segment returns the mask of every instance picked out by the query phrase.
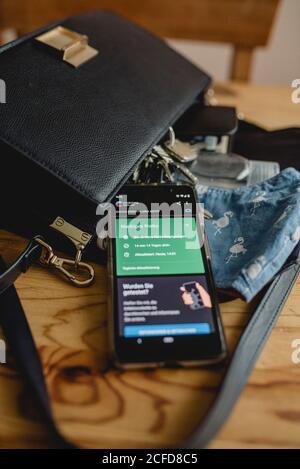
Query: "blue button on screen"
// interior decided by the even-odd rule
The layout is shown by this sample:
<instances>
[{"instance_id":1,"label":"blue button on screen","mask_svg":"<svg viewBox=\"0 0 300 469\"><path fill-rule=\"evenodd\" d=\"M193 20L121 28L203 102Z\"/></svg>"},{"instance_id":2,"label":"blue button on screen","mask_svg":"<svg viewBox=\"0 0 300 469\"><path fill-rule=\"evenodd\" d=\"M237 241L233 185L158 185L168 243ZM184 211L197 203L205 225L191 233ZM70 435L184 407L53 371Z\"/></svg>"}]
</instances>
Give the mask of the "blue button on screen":
<instances>
[{"instance_id":1,"label":"blue button on screen","mask_svg":"<svg viewBox=\"0 0 300 469\"><path fill-rule=\"evenodd\" d=\"M125 326L124 331L124 336L133 338L138 337L164 336L185 335L192 335L209 334L211 331L211 327L209 323L190 323L188 324L163 324L131 326Z\"/></svg>"}]
</instances>

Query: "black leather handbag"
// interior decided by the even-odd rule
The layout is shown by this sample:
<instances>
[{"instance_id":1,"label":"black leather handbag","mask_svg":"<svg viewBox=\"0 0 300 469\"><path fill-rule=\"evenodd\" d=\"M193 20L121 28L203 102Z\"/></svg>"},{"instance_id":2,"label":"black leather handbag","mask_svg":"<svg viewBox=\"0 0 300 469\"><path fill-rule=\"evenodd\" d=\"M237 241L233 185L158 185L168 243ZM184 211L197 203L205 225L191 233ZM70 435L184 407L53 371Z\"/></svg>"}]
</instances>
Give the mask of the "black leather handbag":
<instances>
[{"instance_id":1,"label":"black leather handbag","mask_svg":"<svg viewBox=\"0 0 300 469\"><path fill-rule=\"evenodd\" d=\"M184 112L197 101L201 104L204 93L210 82L210 77L167 46L165 42L126 20L109 12L97 11L53 24L0 48L0 77L6 84L6 104L0 104L0 150L2 158L0 184L0 196L6 200L5 208L1 203L2 226L30 238L38 234L44 236L47 243L71 254L73 247L69 240L82 251L88 244L87 257L95 257L94 240L97 204L110 200L129 177L142 159L146 156ZM105 263L105 254L97 251L97 260Z\"/></svg>"}]
</instances>

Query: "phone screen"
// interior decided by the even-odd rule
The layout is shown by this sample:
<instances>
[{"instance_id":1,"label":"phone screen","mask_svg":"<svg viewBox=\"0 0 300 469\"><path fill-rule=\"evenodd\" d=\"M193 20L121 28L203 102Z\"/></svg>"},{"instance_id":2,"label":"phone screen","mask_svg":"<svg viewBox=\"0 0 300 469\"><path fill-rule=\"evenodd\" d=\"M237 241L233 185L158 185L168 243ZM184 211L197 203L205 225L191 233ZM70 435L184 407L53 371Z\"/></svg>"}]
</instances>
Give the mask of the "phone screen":
<instances>
[{"instance_id":1,"label":"phone screen","mask_svg":"<svg viewBox=\"0 0 300 469\"><path fill-rule=\"evenodd\" d=\"M209 260L204 245L204 233L199 218L193 189L188 185L178 186L127 186L115 199L116 212L113 257L113 271L115 347L119 361L156 362L172 362L207 359L218 356L222 351L222 344L216 300L210 272Z\"/></svg>"}]
</instances>

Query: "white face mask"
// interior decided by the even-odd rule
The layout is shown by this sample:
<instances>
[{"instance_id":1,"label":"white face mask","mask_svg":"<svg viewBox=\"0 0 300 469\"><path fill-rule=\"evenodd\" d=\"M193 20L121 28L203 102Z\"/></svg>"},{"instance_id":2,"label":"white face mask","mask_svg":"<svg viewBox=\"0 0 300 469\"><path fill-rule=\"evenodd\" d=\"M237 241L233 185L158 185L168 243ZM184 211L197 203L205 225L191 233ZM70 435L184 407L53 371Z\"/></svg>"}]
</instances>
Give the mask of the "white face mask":
<instances>
[{"instance_id":1,"label":"white face mask","mask_svg":"<svg viewBox=\"0 0 300 469\"><path fill-rule=\"evenodd\" d=\"M256 185L230 190L214 187L196 186L199 200L214 217L206 222L206 229L212 254L212 266L217 287L224 289L234 289L249 301L265 286L282 267L288 258L297 246L300 239L300 173L294 169L288 168L276 176Z\"/></svg>"}]
</instances>

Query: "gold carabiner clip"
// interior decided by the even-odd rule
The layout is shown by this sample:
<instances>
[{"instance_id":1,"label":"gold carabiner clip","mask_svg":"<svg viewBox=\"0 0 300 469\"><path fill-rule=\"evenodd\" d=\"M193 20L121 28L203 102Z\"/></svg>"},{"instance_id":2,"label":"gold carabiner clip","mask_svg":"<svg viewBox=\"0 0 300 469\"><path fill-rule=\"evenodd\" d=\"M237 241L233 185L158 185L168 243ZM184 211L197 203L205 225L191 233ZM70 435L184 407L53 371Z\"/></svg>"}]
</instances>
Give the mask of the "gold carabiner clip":
<instances>
[{"instance_id":1,"label":"gold carabiner clip","mask_svg":"<svg viewBox=\"0 0 300 469\"><path fill-rule=\"evenodd\" d=\"M55 260L53 257L51 264L58 270L72 283L78 287L85 287L89 286L92 282L94 278L94 271L93 267L88 264L83 262L70 259L62 258L55 256ZM69 271L63 266L65 265L73 266L76 270L76 274ZM79 276L80 271L84 272L84 271L88 274L88 278L84 279L80 279Z\"/></svg>"},{"instance_id":2,"label":"gold carabiner clip","mask_svg":"<svg viewBox=\"0 0 300 469\"><path fill-rule=\"evenodd\" d=\"M37 243L41 245L43 249L40 259L40 263L45 266L51 267L52 266L65 276L71 283L78 287L86 287L90 285L94 280L95 274L94 270L92 266L84 262L78 261L78 258L74 259L75 260L64 258L58 257L54 252L52 247L41 238L38 235L35 239ZM65 268L66 265L74 267L75 272L74 273ZM80 278L80 272L83 273L83 278ZM85 278L87 273L89 275Z\"/></svg>"}]
</instances>

